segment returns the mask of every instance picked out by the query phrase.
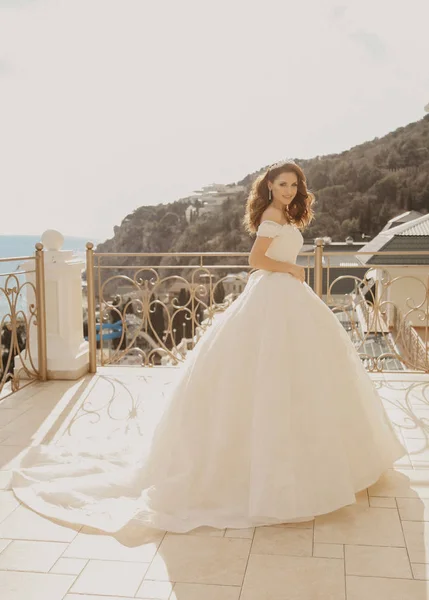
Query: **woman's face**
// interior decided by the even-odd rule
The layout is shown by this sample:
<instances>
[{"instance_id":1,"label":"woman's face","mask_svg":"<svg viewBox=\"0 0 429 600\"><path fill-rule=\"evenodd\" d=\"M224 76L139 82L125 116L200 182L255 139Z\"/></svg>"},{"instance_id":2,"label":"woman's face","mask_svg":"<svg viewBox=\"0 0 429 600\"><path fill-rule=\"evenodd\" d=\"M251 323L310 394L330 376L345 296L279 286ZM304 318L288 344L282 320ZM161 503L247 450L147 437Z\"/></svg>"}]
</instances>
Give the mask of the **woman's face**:
<instances>
[{"instance_id":1,"label":"woman's face","mask_svg":"<svg viewBox=\"0 0 429 600\"><path fill-rule=\"evenodd\" d=\"M274 205L279 208L283 206L287 206L292 202L298 191L298 178L295 172L283 172L276 177L273 183L268 182L268 186L272 193L272 201Z\"/></svg>"}]
</instances>

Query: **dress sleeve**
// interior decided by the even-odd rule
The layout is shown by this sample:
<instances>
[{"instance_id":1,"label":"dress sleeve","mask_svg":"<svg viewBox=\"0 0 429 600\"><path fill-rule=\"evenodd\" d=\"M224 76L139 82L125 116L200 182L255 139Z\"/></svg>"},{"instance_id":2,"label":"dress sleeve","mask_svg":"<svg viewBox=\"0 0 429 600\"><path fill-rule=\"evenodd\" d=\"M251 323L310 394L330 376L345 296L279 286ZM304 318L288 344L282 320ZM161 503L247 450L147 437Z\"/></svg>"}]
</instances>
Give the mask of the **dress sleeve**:
<instances>
[{"instance_id":1,"label":"dress sleeve","mask_svg":"<svg viewBox=\"0 0 429 600\"><path fill-rule=\"evenodd\" d=\"M281 225L273 221L263 221L259 226L257 232L257 237L266 237L273 238L279 235L279 234L282 229Z\"/></svg>"}]
</instances>

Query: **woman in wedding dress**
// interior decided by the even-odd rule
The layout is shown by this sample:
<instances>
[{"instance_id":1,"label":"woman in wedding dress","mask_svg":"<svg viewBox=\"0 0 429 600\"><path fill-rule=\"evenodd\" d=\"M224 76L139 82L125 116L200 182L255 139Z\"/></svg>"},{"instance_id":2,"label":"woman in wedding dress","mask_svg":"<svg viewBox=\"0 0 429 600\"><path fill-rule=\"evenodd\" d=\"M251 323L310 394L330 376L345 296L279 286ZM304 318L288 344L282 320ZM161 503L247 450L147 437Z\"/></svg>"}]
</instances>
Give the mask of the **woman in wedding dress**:
<instances>
[{"instance_id":1,"label":"woman in wedding dress","mask_svg":"<svg viewBox=\"0 0 429 600\"><path fill-rule=\"evenodd\" d=\"M376 391L347 333L329 308L304 281L304 269L295 263L303 242L301 231L311 220L314 197L307 188L304 172L291 160L273 166L255 180L247 203L245 221L248 230L257 234L250 256L250 264L254 269L241 296L217 318L188 356L151 440L148 453L137 447L127 451L117 448L87 452L52 446L31 448L11 481L16 497L39 513L68 523L88 525L112 533L135 520L157 529L183 533L203 525L218 528L241 528L310 519L356 502L355 494L376 482L380 475L405 453L393 430Z\"/></svg>"}]
</instances>

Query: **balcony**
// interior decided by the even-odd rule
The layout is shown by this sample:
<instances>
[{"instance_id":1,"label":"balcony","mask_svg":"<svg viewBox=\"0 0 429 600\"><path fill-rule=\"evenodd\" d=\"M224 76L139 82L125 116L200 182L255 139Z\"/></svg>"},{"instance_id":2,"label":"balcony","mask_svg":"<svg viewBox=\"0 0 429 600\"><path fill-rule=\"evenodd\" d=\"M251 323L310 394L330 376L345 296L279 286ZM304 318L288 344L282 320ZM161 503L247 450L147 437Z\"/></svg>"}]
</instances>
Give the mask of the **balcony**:
<instances>
[{"instance_id":1,"label":"balcony","mask_svg":"<svg viewBox=\"0 0 429 600\"><path fill-rule=\"evenodd\" d=\"M11 468L17 465L26 447L43 443L59 444L63 439L78 446L83 439L97 435L116 437L132 436L134 443L144 444L147 428L162 408L166 391L180 371L180 367L137 368L112 366L99 367L96 374L89 374L76 381L56 381L36 382L5 399L0 406L0 582L4 600L86 600L148 598L179 600L209 599L218 600L252 600L263 598L278 600L288 597L345 599L345 588L348 598L375 600L388 597L415 600L428 598L429 537L426 523L429 519L429 399L427 374L376 373L371 376L398 434L408 449L408 455L384 475L376 485L359 494L355 504L307 523L239 530L217 530L202 528L185 535L167 534L127 528L114 537L99 535L87 527L73 529L50 521L19 505L7 487Z\"/></svg>"},{"instance_id":2,"label":"balcony","mask_svg":"<svg viewBox=\"0 0 429 600\"><path fill-rule=\"evenodd\" d=\"M114 536L100 535L87 527L74 529L46 519L19 504L8 487L10 473L30 445L68 443L79 447L82 440L103 435L113 439L126 437L143 446L185 358L187 349L193 347L213 320L242 291L248 273L247 254L141 255L99 255L89 245L86 265L68 262L41 261L41 247L35 257L27 257L19 280L11 278L0 286L11 299L9 317L4 321L11 333L7 369L3 368L0 407L0 589L5 600L129 600L133 598L168 600L247 600L296 598L344 600L394 598L412 600L429 599L429 529L429 395L427 291L420 297L421 280L416 272L389 277L390 262L371 269L348 260L349 271L340 270L321 247L300 255L299 260L306 268L308 282L339 318L355 344L395 428L408 453L373 486L358 495L355 504L307 523L236 530L199 529L184 535L145 531L132 526ZM86 266L83 312L73 304L61 303L54 287L80 298L80 271ZM65 320L70 341L63 348L54 328ZM28 288L25 305L18 310L18 300L23 284ZM79 375L80 361L85 363L86 374ZM18 326L25 330L18 344ZM87 343L82 339L85 317Z\"/></svg>"}]
</instances>

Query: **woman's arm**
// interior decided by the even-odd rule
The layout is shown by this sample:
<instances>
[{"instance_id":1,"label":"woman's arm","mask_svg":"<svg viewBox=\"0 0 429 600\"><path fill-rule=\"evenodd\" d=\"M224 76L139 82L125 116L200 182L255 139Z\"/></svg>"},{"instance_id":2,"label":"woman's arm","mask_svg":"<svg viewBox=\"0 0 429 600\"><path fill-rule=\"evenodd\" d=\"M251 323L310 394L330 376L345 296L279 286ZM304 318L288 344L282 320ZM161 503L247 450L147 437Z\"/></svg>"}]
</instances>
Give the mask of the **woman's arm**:
<instances>
[{"instance_id":1,"label":"woman's arm","mask_svg":"<svg viewBox=\"0 0 429 600\"><path fill-rule=\"evenodd\" d=\"M302 280L299 275L300 271L304 272L303 268L291 262L278 261L270 258L265 255L273 239L266 237L257 237L250 252L249 260L249 264L252 268L265 270L275 272L289 273Z\"/></svg>"}]
</instances>

